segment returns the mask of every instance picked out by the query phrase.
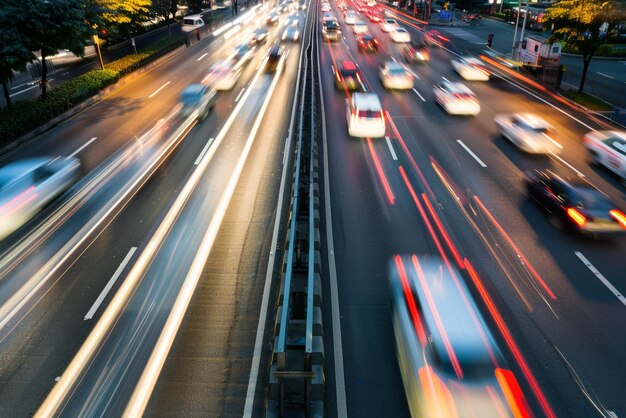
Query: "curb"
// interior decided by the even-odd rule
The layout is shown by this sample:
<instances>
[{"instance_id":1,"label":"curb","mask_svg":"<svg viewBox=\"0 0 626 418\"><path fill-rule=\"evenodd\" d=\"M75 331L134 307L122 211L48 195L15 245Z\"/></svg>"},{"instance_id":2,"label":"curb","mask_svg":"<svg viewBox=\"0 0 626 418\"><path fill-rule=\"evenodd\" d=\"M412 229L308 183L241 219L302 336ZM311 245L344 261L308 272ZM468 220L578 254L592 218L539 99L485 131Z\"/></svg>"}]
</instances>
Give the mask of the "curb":
<instances>
[{"instance_id":1,"label":"curb","mask_svg":"<svg viewBox=\"0 0 626 418\"><path fill-rule=\"evenodd\" d=\"M626 56L618 57L611 57L593 56L592 60L596 60L615 61L621 61L626 60ZM569 53L563 52L562 51L561 56L575 57L582 58L582 54Z\"/></svg>"},{"instance_id":2,"label":"curb","mask_svg":"<svg viewBox=\"0 0 626 418\"><path fill-rule=\"evenodd\" d=\"M133 72L124 76L115 83L101 90L95 95L87 99L49 121L12 142L0 148L0 155L5 154L14 149L26 143L37 136L49 130L64 121L79 113L88 107L103 99L104 97L129 84L144 73L166 61L178 54L185 48L184 44L180 46Z\"/></svg>"}]
</instances>

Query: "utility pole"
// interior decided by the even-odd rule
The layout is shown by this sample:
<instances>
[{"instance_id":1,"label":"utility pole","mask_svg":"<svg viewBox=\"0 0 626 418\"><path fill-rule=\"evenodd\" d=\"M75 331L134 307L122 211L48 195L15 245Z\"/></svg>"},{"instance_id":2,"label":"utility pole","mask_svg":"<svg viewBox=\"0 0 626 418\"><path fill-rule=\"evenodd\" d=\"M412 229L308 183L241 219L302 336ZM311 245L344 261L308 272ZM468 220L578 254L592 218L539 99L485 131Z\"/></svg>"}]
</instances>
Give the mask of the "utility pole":
<instances>
[{"instance_id":1,"label":"utility pole","mask_svg":"<svg viewBox=\"0 0 626 418\"><path fill-rule=\"evenodd\" d=\"M517 14L516 18L514 34L513 41L511 56L511 60L515 58L516 43L517 37L517 33L519 21L519 17L521 12L521 0L518 0Z\"/></svg>"},{"instance_id":2,"label":"utility pole","mask_svg":"<svg viewBox=\"0 0 626 418\"><path fill-rule=\"evenodd\" d=\"M523 42L524 39L525 27L527 23L528 15L529 11L528 13L529 2L526 3L526 8L524 16L523 22L520 39L520 42ZM519 61L519 54L518 57L517 61ZM518 47L518 51L519 53L519 49Z\"/></svg>"}]
</instances>

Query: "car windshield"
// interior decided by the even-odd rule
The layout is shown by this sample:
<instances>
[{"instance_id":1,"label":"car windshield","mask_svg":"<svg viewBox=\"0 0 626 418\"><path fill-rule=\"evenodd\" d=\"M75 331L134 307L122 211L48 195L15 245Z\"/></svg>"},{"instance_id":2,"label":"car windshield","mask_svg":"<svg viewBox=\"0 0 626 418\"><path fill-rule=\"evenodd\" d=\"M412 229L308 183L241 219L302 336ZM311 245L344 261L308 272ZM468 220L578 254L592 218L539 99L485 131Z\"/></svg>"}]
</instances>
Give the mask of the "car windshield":
<instances>
[{"instance_id":1,"label":"car windshield","mask_svg":"<svg viewBox=\"0 0 626 418\"><path fill-rule=\"evenodd\" d=\"M580 186L578 187L573 187L571 191L567 195L572 205L590 210L607 211L614 209L614 206L599 192L593 189L590 189L586 186Z\"/></svg>"},{"instance_id":2,"label":"car windshield","mask_svg":"<svg viewBox=\"0 0 626 418\"><path fill-rule=\"evenodd\" d=\"M354 77L357 75L357 71L352 69L342 69L341 72L342 76L347 77Z\"/></svg>"},{"instance_id":3,"label":"car windshield","mask_svg":"<svg viewBox=\"0 0 626 418\"><path fill-rule=\"evenodd\" d=\"M380 118L380 116L381 116L379 111L367 110L358 110L357 115L361 118Z\"/></svg>"},{"instance_id":4,"label":"car windshield","mask_svg":"<svg viewBox=\"0 0 626 418\"><path fill-rule=\"evenodd\" d=\"M393 68L389 70L389 74L393 76L405 76L407 75L407 71L405 69L401 68Z\"/></svg>"}]
</instances>

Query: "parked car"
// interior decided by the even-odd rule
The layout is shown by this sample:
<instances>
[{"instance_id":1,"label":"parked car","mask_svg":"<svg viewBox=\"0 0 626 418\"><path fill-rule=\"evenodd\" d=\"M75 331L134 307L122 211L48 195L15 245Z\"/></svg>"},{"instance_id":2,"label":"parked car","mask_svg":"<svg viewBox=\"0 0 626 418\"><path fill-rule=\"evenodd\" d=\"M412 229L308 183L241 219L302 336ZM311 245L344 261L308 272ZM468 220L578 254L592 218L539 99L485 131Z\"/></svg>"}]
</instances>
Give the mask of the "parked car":
<instances>
[{"instance_id":1,"label":"parked car","mask_svg":"<svg viewBox=\"0 0 626 418\"><path fill-rule=\"evenodd\" d=\"M567 229L579 234L600 238L623 236L626 232L626 215L605 195L586 182L579 180L567 180L548 170L534 170L525 172L525 180L528 193L547 213L549 221L558 229Z\"/></svg>"},{"instance_id":2,"label":"parked car","mask_svg":"<svg viewBox=\"0 0 626 418\"><path fill-rule=\"evenodd\" d=\"M537 115L529 113L516 113L514 114L501 114L496 116L494 120L501 134L519 148L524 151L531 154L560 154L563 147L551 137L552 129L549 123Z\"/></svg>"},{"instance_id":3,"label":"parked car","mask_svg":"<svg viewBox=\"0 0 626 418\"><path fill-rule=\"evenodd\" d=\"M23 225L54 199L63 193L79 178L80 161L76 157L54 158L39 157L14 162L0 168L0 239L4 239Z\"/></svg>"}]
</instances>

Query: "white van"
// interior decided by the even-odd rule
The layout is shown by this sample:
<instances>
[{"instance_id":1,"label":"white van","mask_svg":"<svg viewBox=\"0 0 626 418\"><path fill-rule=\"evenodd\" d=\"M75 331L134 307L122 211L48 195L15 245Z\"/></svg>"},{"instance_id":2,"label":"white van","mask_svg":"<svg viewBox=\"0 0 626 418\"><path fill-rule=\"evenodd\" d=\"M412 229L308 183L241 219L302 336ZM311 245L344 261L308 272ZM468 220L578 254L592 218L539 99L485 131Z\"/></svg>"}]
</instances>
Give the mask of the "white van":
<instances>
[{"instance_id":1,"label":"white van","mask_svg":"<svg viewBox=\"0 0 626 418\"><path fill-rule=\"evenodd\" d=\"M374 93L364 93L358 92L353 94L351 99L346 99L346 103L347 107L346 111L349 135L354 137L369 138L380 138L385 136L386 130L384 114L379 97Z\"/></svg>"},{"instance_id":2,"label":"white van","mask_svg":"<svg viewBox=\"0 0 626 418\"><path fill-rule=\"evenodd\" d=\"M201 16L202 15L190 15L184 17L182 22L181 31L184 32L191 32L195 30L204 26L205 24Z\"/></svg>"}]
</instances>

